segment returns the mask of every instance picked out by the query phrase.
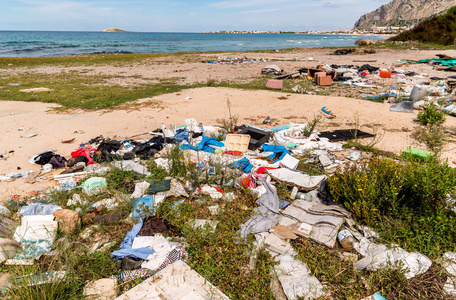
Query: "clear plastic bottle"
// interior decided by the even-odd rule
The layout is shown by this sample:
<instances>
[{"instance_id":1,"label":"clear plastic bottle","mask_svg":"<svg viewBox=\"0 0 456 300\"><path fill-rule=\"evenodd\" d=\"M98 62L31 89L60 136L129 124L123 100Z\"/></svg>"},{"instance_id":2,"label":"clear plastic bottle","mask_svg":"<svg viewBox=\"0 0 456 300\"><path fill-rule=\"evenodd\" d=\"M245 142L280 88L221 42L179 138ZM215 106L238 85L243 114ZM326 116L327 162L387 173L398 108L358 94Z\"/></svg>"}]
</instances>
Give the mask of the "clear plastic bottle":
<instances>
[{"instance_id":1,"label":"clear plastic bottle","mask_svg":"<svg viewBox=\"0 0 456 300\"><path fill-rule=\"evenodd\" d=\"M346 250L352 250L354 247L355 242L356 244L356 240L355 238L348 229L344 228L342 228L342 229L338 234L338 240L342 247Z\"/></svg>"}]
</instances>

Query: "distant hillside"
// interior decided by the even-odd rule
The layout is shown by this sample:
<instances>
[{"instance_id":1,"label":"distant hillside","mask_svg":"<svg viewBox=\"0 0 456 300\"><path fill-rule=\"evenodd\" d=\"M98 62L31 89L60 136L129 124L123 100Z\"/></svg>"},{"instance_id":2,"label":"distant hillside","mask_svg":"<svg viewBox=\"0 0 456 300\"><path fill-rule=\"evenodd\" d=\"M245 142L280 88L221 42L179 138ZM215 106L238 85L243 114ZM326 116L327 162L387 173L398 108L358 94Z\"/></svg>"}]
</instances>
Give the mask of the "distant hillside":
<instances>
[{"instance_id":1,"label":"distant hillside","mask_svg":"<svg viewBox=\"0 0 456 300\"><path fill-rule=\"evenodd\" d=\"M435 16L429 19L422 21L413 28L409 30L405 31L394 37L389 39L391 41L417 41L442 45L456 45L456 6L450 9L446 12Z\"/></svg>"},{"instance_id":2,"label":"distant hillside","mask_svg":"<svg viewBox=\"0 0 456 300\"><path fill-rule=\"evenodd\" d=\"M115 28L116 27L113 27L106 29L101 32L130 32L132 31L127 31Z\"/></svg>"},{"instance_id":3,"label":"distant hillside","mask_svg":"<svg viewBox=\"0 0 456 300\"><path fill-rule=\"evenodd\" d=\"M375 22L376 26L407 26L446 10L456 5L456 0L394 0L389 3L384 5L377 9L360 17L360 19L354 24L354 29L369 29L374 23L374 18L376 15L379 19Z\"/></svg>"}]
</instances>

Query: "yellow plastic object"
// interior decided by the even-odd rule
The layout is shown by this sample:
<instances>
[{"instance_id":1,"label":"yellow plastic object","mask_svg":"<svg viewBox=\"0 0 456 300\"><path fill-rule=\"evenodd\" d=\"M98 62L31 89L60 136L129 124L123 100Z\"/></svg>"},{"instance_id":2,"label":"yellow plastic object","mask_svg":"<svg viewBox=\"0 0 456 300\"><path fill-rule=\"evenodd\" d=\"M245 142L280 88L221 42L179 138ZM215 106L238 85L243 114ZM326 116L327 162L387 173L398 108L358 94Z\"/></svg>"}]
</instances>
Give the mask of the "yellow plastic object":
<instances>
[{"instance_id":1,"label":"yellow plastic object","mask_svg":"<svg viewBox=\"0 0 456 300\"><path fill-rule=\"evenodd\" d=\"M225 148L236 151L239 151L244 152L248 150L248 148L250 140L250 135L246 134L228 134L225 141Z\"/></svg>"}]
</instances>

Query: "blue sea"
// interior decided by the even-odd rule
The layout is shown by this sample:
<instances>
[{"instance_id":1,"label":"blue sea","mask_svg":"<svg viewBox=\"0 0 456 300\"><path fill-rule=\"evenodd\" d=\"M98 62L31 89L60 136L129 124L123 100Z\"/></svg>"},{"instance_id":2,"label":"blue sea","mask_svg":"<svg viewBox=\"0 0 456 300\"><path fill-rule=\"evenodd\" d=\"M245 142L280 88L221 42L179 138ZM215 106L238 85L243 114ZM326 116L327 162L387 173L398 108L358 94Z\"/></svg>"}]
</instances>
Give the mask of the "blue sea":
<instances>
[{"instance_id":1,"label":"blue sea","mask_svg":"<svg viewBox=\"0 0 456 300\"><path fill-rule=\"evenodd\" d=\"M360 38L372 38L371 36L353 35L335 35L329 34L325 35L307 34L227 34L205 33L164 33L130 32L126 33L120 32L84 32L40 31L0 31L0 57L29 57L62 56L90 54L119 53L166 53L189 52L224 51L239 51L292 48L309 48L329 46L341 47L353 46L355 41ZM373 40L380 39L374 35Z\"/></svg>"}]
</instances>

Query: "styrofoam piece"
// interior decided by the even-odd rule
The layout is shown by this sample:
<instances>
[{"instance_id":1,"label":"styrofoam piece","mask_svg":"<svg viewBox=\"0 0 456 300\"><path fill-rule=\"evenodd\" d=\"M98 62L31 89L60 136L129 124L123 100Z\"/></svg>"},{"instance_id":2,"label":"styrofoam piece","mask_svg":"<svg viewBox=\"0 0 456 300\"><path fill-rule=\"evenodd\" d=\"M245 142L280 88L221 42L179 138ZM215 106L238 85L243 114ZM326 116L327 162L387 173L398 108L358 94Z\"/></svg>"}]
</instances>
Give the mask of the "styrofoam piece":
<instances>
[{"instance_id":1,"label":"styrofoam piece","mask_svg":"<svg viewBox=\"0 0 456 300\"><path fill-rule=\"evenodd\" d=\"M81 177L92 174L92 172L82 171L83 172L70 173L68 174L54 175L54 180L56 180L63 179L71 177Z\"/></svg>"},{"instance_id":2,"label":"styrofoam piece","mask_svg":"<svg viewBox=\"0 0 456 300\"><path fill-rule=\"evenodd\" d=\"M17 227L14 235L14 239L19 243L22 239L29 240L48 240L52 242L56 234L58 222L54 221L55 216L51 215L32 215L28 216L23 216L21 225Z\"/></svg>"},{"instance_id":3,"label":"styrofoam piece","mask_svg":"<svg viewBox=\"0 0 456 300\"><path fill-rule=\"evenodd\" d=\"M248 148L250 140L250 135L246 134L228 134L225 141L225 146L227 149L244 152L248 150Z\"/></svg>"},{"instance_id":4,"label":"styrofoam piece","mask_svg":"<svg viewBox=\"0 0 456 300\"><path fill-rule=\"evenodd\" d=\"M288 154L286 154L283 159L279 162L280 165L291 169L296 169L299 163L299 160L295 158Z\"/></svg>"},{"instance_id":5,"label":"styrofoam piece","mask_svg":"<svg viewBox=\"0 0 456 300\"><path fill-rule=\"evenodd\" d=\"M199 274L182 261L177 261L156 274L135 287L115 299L118 300L138 300L142 299L159 300L203 300L207 299L218 300L229 300L229 298Z\"/></svg>"},{"instance_id":6,"label":"styrofoam piece","mask_svg":"<svg viewBox=\"0 0 456 300\"><path fill-rule=\"evenodd\" d=\"M427 91L424 87L419 85L415 85L412 90L410 96L410 100L414 101L418 101L423 99L425 96L429 95L429 91Z\"/></svg>"}]
</instances>

